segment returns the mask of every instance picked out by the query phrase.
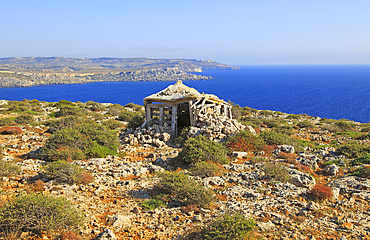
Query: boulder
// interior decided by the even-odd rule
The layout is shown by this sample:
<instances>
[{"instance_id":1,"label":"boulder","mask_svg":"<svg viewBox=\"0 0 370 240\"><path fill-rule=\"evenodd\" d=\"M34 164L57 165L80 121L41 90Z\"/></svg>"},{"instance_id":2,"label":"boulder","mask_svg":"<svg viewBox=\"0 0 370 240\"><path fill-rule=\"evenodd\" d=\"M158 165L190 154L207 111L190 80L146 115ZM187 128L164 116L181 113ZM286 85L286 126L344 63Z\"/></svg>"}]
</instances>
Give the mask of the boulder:
<instances>
[{"instance_id":1,"label":"boulder","mask_svg":"<svg viewBox=\"0 0 370 240\"><path fill-rule=\"evenodd\" d=\"M108 229L105 229L104 231L95 236L94 240L117 240L116 236L115 235L112 230Z\"/></svg>"},{"instance_id":2,"label":"boulder","mask_svg":"<svg viewBox=\"0 0 370 240\"><path fill-rule=\"evenodd\" d=\"M338 172L340 168L337 165L334 164L326 166L323 170L324 170L326 174L333 176L337 175Z\"/></svg>"},{"instance_id":3,"label":"boulder","mask_svg":"<svg viewBox=\"0 0 370 240\"><path fill-rule=\"evenodd\" d=\"M289 173L291 177L291 180L294 185L298 187L303 187L308 188L310 189L314 187L316 183L315 179L310 175L306 173L303 173L295 169L289 169Z\"/></svg>"}]
</instances>

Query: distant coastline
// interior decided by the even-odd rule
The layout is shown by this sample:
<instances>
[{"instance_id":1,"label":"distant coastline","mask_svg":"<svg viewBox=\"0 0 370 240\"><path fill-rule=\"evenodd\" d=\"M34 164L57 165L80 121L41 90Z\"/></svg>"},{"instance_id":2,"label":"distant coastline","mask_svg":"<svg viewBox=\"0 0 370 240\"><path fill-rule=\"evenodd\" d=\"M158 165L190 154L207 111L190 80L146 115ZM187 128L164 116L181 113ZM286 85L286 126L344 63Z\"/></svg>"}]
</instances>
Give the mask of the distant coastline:
<instances>
[{"instance_id":1,"label":"distant coastline","mask_svg":"<svg viewBox=\"0 0 370 240\"><path fill-rule=\"evenodd\" d=\"M0 58L0 88L19 87L28 87L46 85L80 84L84 83L118 81L170 81L181 80L185 81L200 80L209 80L213 77L196 74L193 72L201 72L205 70L226 69L234 70L239 68L219 63L212 60L176 59L135 58L74 58L52 57L18 57L16 58Z\"/></svg>"}]
</instances>

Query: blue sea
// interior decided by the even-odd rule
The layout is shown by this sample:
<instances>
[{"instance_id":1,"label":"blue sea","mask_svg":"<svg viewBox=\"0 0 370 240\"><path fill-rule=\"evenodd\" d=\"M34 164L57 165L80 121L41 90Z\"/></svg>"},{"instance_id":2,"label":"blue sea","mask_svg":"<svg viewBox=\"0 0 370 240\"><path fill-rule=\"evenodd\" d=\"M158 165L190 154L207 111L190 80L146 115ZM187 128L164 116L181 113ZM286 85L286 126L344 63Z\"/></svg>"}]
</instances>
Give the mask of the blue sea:
<instances>
[{"instance_id":1,"label":"blue sea","mask_svg":"<svg viewBox=\"0 0 370 240\"><path fill-rule=\"evenodd\" d=\"M199 92L212 93L227 101L229 100L243 107L246 106L261 110L271 110L297 114L305 113L311 116L339 119L343 118L361 122L370 122L370 65L295 65L265 66L240 66L240 70L218 70L206 71L198 74L213 76L214 80L200 81L183 81L186 85L196 88ZM102 82L98 83L42 86L24 88L0 88L0 99L14 100L35 99L42 101L58 101L63 99L71 101L79 101L84 102L89 101L118 103L124 105L131 102L143 105L143 98L151 94L158 92L174 82Z\"/></svg>"}]
</instances>

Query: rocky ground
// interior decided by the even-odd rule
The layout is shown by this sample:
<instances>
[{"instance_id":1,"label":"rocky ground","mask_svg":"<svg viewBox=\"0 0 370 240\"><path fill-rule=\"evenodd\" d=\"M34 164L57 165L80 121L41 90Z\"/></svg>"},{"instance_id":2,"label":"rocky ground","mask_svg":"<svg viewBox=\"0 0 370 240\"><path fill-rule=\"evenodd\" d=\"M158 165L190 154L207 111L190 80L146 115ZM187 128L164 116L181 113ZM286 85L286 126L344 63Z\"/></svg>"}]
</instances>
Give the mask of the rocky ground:
<instances>
[{"instance_id":1,"label":"rocky ground","mask_svg":"<svg viewBox=\"0 0 370 240\"><path fill-rule=\"evenodd\" d=\"M184 239L220 214L231 211L242 211L246 217L254 218L257 227L253 231L254 239L370 239L370 180L364 177L349 176L350 168L346 166L347 161L346 157L338 155L335 148L327 145L330 141L349 142L350 138L314 127L294 128L293 136L298 139L305 139L317 143L318 147L305 147L304 151L299 151L292 146L276 146L271 150L274 154L263 153L259 156L243 152L235 152L230 157L231 163L223 166L225 170L220 176L203 178L194 177L206 187L214 190L216 201L210 208L193 211L185 211L179 206L171 206L148 210L142 207L141 203L149 198L154 185L159 180L154 173L168 170L173 171L178 167L172 162L181 149L170 141L159 146L154 144L125 141L123 136L120 151L126 153L124 157L111 156L74 162L90 172L95 178L94 182L86 185L64 185L43 178L39 173L41 167L47 163L33 157L32 152L41 147L49 136L46 126L17 125L22 129L22 134L8 135L0 135L0 144L4 146L3 160L15 163L21 167L21 173L15 176L4 177L1 182L2 187L1 196L2 201L6 201L16 194L26 191L36 191L35 180L41 180L46 183L36 189L46 194L65 197L85 213L86 221L79 234L85 239ZM263 166L264 162L281 162L289 171L292 181L284 183L268 178ZM305 194L317 183L327 184L333 189L334 197L323 201L310 201ZM248 115L256 119L281 119L288 123L295 124L300 121L307 121L314 124L320 119L301 115L297 121L287 118L288 114L272 114L267 117L258 111ZM281 152L289 154L297 161L313 171L304 171L282 156ZM344 163L325 168L322 163L329 160L341 160ZM267 123L262 123L259 128L254 127L257 132L268 130ZM0 118L15 116L18 114L3 113ZM52 238L46 233L42 239ZM363 144L369 144L368 140L363 140ZM27 233L22 234L26 240Z\"/></svg>"}]
</instances>

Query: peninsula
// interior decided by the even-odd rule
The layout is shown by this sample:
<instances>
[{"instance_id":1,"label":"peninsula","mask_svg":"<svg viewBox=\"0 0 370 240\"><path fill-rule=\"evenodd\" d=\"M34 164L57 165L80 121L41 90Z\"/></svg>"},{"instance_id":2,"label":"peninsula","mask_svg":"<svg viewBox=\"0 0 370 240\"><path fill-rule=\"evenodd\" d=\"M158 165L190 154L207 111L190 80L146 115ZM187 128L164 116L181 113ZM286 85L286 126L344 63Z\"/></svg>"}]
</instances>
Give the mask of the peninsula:
<instances>
[{"instance_id":1,"label":"peninsula","mask_svg":"<svg viewBox=\"0 0 370 240\"><path fill-rule=\"evenodd\" d=\"M239 68L216 62L212 60L180 59L135 58L75 58L53 57L13 57L9 58L0 58L0 88L13 87L28 87L41 85L86 83L108 81L164 81L187 80L208 80L213 77L194 74L193 72L201 72L205 70L228 69L235 70Z\"/></svg>"}]
</instances>

